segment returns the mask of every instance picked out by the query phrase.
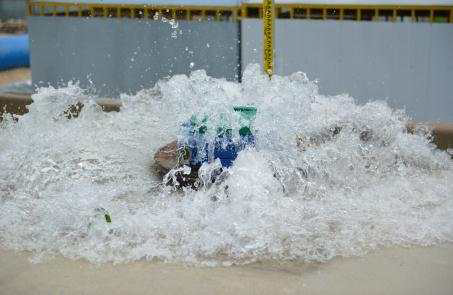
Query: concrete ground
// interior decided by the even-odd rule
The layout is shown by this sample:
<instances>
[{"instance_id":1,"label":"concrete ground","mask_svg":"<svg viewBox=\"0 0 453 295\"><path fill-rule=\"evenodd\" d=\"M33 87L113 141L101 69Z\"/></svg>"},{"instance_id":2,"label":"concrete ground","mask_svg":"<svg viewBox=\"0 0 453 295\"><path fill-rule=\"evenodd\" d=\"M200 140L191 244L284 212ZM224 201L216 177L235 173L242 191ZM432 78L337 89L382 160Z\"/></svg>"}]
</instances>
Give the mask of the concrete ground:
<instances>
[{"instance_id":1,"label":"concrete ground","mask_svg":"<svg viewBox=\"0 0 453 295\"><path fill-rule=\"evenodd\" d=\"M12 83L19 82L32 79L31 78L31 72L30 68L20 68L16 69L13 69L4 71L0 71L0 85L4 85Z\"/></svg>"},{"instance_id":2,"label":"concrete ground","mask_svg":"<svg viewBox=\"0 0 453 295\"><path fill-rule=\"evenodd\" d=\"M433 247L404 249L400 248L381 250L363 257L347 258L339 258L325 264L286 264L262 263L244 266L201 268L164 264L142 261L116 265L109 264L95 265L80 260L76 261L58 257L36 264L30 262L31 255L27 253L18 253L0 248L0 295L24 294L107 294L111 295L120 294L270 294L349 294L388 294L420 294L449 295L453 294L453 245L447 244Z\"/></svg>"}]
</instances>

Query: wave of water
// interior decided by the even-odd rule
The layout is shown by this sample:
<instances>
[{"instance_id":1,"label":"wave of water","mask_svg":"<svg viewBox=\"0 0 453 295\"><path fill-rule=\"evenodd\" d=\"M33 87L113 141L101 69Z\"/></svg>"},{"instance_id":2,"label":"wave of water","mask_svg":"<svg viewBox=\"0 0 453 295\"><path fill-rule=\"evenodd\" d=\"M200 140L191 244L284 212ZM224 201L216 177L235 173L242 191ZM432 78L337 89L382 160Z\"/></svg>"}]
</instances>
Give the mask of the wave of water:
<instances>
[{"instance_id":1,"label":"wave of water","mask_svg":"<svg viewBox=\"0 0 453 295\"><path fill-rule=\"evenodd\" d=\"M15 82L3 85L0 85L0 93L6 92L21 93L32 93L33 91L31 80L25 80L23 81Z\"/></svg>"},{"instance_id":2,"label":"wave of water","mask_svg":"<svg viewBox=\"0 0 453 295\"><path fill-rule=\"evenodd\" d=\"M121 99L124 106L120 113L104 113L82 89L72 84L60 89L42 88L33 97L35 103L30 106L30 112L18 121L4 120L0 127L0 244L9 248L30 250L38 255L59 254L72 258L84 258L93 262L121 262L144 259L195 264L241 264L259 260L298 261L326 261L337 256L361 255L381 247L400 245L429 245L453 240L453 165L447 154L438 150L421 134L412 135L405 132L406 115L378 101L360 105L347 95L325 96L318 93L318 87L302 73L268 79L257 66L248 66L241 84L209 77L202 71L193 72L190 76L177 75L133 96L123 95ZM208 115L213 123L223 114L232 119L233 105L254 105L258 110L254 127L257 135L256 148L242 151L225 181L198 190L176 191L163 185L153 170L153 154L161 146L180 136L180 124L194 113ZM62 115L67 105L82 101L85 107L78 118L69 120ZM111 215L112 223L107 223L100 207ZM209 164L203 171L210 171Z\"/></svg>"}]
</instances>

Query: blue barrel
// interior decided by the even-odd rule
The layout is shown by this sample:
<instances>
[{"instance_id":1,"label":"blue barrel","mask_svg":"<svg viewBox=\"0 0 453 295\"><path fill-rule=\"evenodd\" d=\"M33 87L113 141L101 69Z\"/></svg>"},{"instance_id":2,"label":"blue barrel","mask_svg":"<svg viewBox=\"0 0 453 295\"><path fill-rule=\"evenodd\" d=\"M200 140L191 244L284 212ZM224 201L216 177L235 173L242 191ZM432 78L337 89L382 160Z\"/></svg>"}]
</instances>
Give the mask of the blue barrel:
<instances>
[{"instance_id":1,"label":"blue barrel","mask_svg":"<svg viewBox=\"0 0 453 295\"><path fill-rule=\"evenodd\" d=\"M25 67L29 67L30 63L29 52L29 42L28 35L18 35L16 36L0 36L0 70L4 70L14 68Z\"/></svg>"}]
</instances>

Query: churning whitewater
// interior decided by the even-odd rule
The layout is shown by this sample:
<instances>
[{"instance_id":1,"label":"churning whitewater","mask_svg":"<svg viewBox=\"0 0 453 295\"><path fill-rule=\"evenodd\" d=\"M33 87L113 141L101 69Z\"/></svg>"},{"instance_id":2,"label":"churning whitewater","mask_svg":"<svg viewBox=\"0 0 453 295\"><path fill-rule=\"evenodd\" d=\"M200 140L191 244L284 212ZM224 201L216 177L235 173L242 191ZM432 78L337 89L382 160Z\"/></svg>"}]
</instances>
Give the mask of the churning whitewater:
<instances>
[{"instance_id":1,"label":"churning whitewater","mask_svg":"<svg viewBox=\"0 0 453 295\"><path fill-rule=\"evenodd\" d=\"M16 122L9 118L0 123L0 246L32 251L39 257L57 254L76 259L83 258L93 262L122 262L143 259L203 265L229 265L268 260L289 261L326 261L337 256L362 255L375 249L389 246L430 245L453 240L453 165L449 156L435 147L424 134L407 134L405 126L409 119L402 111L394 110L379 100L358 106L349 95L325 96L318 93L318 87L301 72L286 77L274 76L271 80L255 65L247 67L241 84L212 78L203 71L195 71L190 76L176 75L134 95L121 95L122 106L121 112L105 113L94 103L95 98L72 83L64 88L41 88L34 96L30 111ZM224 182L204 186L197 191L189 189L179 190L164 185L153 169L153 156L158 148L182 136L180 125L194 114L204 114L213 122L228 119L234 122L234 105L254 105L258 110L253 127L256 135L256 147L241 151ZM63 114L67 106L81 101L85 106L79 116L69 120ZM217 164L213 163L201 167L201 178L208 177ZM103 216L107 211L112 220L109 224ZM207 136L213 136L214 130L208 130Z\"/></svg>"}]
</instances>

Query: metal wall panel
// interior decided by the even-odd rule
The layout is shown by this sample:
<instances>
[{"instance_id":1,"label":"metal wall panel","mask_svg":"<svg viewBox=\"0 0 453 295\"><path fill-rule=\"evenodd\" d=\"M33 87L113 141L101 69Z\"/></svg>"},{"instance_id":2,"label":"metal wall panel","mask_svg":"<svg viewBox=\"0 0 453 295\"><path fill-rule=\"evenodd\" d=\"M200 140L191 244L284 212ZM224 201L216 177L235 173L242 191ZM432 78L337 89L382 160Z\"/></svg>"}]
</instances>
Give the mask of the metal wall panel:
<instances>
[{"instance_id":1,"label":"metal wall panel","mask_svg":"<svg viewBox=\"0 0 453 295\"><path fill-rule=\"evenodd\" d=\"M17 19L24 19L26 15L26 7L27 1L25 0L0 0L0 20Z\"/></svg>"},{"instance_id":2,"label":"metal wall panel","mask_svg":"<svg viewBox=\"0 0 453 295\"><path fill-rule=\"evenodd\" d=\"M320 92L324 94L348 93L361 103L371 100L380 99L387 100L391 106L405 109L408 114L418 121L444 121L453 122L453 26L449 24L369 22L286 20L276 20L276 73L285 75L297 71L306 72L310 78L319 80ZM247 19L242 21L242 59L243 67L250 63L262 63L262 24L260 20L251 20Z\"/></svg>"},{"instance_id":3,"label":"metal wall panel","mask_svg":"<svg viewBox=\"0 0 453 295\"><path fill-rule=\"evenodd\" d=\"M34 85L60 85L70 81L79 81L82 87L94 86L98 95L115 97L122 93L132 93L144 88L152 87L160 78L177 74L187 74L196 69L204 69L209 75L230 80L237 80L240 71L238 22L178 21L178 27L173 29L169 23L150 20L90 18L48 17L32 16L29 20L32 78Z\"/></svg>"}]
</instances>

